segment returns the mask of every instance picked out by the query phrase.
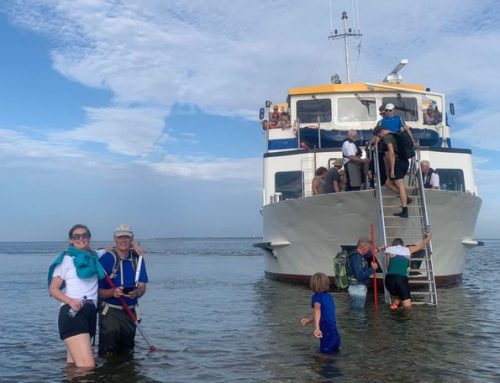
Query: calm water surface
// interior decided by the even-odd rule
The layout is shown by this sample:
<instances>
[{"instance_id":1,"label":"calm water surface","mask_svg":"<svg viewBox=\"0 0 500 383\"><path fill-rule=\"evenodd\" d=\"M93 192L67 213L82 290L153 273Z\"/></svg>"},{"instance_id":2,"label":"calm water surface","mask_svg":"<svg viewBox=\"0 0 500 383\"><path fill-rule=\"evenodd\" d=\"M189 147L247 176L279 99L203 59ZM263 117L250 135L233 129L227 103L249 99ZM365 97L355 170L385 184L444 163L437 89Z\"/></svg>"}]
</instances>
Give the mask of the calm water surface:
<instances>
[{"instance_id":1,"label":"calm water surface","mask_svg":"<svg viewBox=\"0 0 500 383\"><path fill-rule=\"evenodd\" d=\"M362 313L350 312L348 294L334 293L342 342L340 353L330 360L322 360L317 352L319 343L311 334L311 327L302 328L298 320L309 313L310 291L305 287L274 282L264 278L264 259L260 250L251 248L252 239L144 240L150 282L147 293L141 300L142 326L159 351L148 354L148 347L138 333L134 360L97 360L98 369L85 375L66 367L64 343L58 339L57 324L58 303L47 295L46 274L49 264L64 247L64 243L0 243L0 311L0 382L55 382L71 380L81 382L489 382L500 382L500 295L498 290L500 265L500 242L491 241L469 253L463 284L455 288L439 290L439 309L417 306L410 315L392 312L382 305L376 313L371 303Z\"/></svg>"}]
</instances>

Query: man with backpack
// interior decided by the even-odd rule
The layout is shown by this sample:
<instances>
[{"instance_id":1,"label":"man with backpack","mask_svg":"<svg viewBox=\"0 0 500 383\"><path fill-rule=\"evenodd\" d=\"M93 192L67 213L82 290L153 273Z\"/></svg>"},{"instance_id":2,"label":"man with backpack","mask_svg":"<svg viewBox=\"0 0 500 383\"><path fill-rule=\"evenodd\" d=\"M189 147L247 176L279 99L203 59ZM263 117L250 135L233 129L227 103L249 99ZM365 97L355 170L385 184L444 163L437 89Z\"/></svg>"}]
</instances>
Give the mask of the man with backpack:
<instances>
[{"instance_id":1,"label":"man with backpack","mask_svg":"<svg viewBox=\"0 0 500 383\"><path fill-rule=\"evenodd\" d=\"M101 301L101 306L99 312L99 355L103 356L121 353L132 353L135 345L135 339L136 325L125 308L124 304L139 320L138 303L138 298L145 294L148 278L145 265L133 242L134 236L132 228L126 224L119 224L114 232L115 247L105 252L99 260L112 283L108 282L107 278L99 281L99 297Z\"/></svg>"},{"instance_id":2,"label":"man with backpack","mask_svg":"<svg viewBox=\"0 0 500 383\"><path fill-rule=\"evenodd\" d=\"M371 243L370 239L366 237L361 237L358 240L356 249L348 256L348 267L349 285L348 292L352 301L352 308L363 308L365 304L368 284L370 276L376 272L378 265L375 260L370 251ZM367 262L371 258L370 266Z\"/></svg>"},{"instance_id":3,"label":"man with backpack","mask_svg":"<svg viewBox=\"0 0 500 383\"><path fill-rule=\"evenodd\" d=\"M404 178L407 173L409 167L408 154L404 147L405 143L400 136L406 132L398 133L391 132L387 127L378 124L373 131L373 135L383 140L386 147L384 162L385 164L386 173L388 177L386 181L385 186L399 194L402 210L400 213L394 213L395 216L404 218L408 218L408 209L407 204L411 202L411 198L407 197L407 193L404 183ZM411 137L407 137L410 141L409 145L413 145L411 141Z\"/></svg>"}]
</instances>

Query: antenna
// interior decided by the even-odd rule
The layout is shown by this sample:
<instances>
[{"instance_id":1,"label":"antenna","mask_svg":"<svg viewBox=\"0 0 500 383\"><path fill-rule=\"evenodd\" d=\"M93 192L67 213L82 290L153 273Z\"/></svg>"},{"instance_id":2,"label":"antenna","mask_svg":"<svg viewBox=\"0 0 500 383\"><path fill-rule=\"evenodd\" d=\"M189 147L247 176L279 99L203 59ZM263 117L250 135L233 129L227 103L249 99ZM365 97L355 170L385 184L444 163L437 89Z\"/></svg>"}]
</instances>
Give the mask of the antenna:
<instances>
[{"instance_id":1,"label":"antenna","mask_svg":"<svg viewBox=\"0 0 500 383\"><path fill-rule=\"evenodd\" d=\"M390 83L397 83L397 84L401 83L403 79L401 75L399 73L408 62L408 59L402 59L398 65L384 78L383 82Z\"/></svg>"},{"instance_id":2,"label":"antenna","mask_svg":"<svg viewBox=\"0 0 500 383\"><path fill-rule=\"evenodd\" d=\"M347 83L350 83L351 81L350 73L349 58L348 37L360 37L363 35L360 33L353 33L352 29L348 28L348 24L347 20L348 20L347 12L343 11L342 14L343 25L344 29L344 33L338 34L336 29L328 38L333 40L338 39L344 39L345 59L346 71L347 79Z\"/></svg>"}]
</instances>

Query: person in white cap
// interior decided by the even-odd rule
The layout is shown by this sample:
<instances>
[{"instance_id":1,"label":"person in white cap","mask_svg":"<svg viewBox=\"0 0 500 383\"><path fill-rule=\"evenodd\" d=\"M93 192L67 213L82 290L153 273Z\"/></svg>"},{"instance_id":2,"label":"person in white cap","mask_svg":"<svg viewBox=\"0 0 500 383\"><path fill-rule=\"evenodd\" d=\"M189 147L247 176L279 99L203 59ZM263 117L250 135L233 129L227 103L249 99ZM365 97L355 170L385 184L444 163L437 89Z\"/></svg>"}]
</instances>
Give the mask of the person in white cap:
<instances>
[{"instance_id":1,"label":"person in white cap","mask_svg":"<svg viewBox=\"0 0 500 383\"><path fill-rule=\"evenodd\" d=\"M395 107L391 102L385 105L383 117L377 125L380 125L392 132L399 132L405 128L405 124L401 117L395 114Z\"/></svg>"},{"instance_id":2,"label":"person in white cap","mask_svg":"<svg viewBox=\"0 0 500 383\"><path fill-rule=\"evenodd\" d=\"M408 271L410 264L410 255L426 248L432 237L432 232L426 232L422 241L418 244L405 247L402 238L395 238L392 243L392 246L385 248L385 252L387 256L388 269L386 273L384 282L385 286L391 295L391 309L396 309L401 306L406 309L411 308L411 297L408 279Z\"/></svg>"},{"instance_id":3,"label":"person in white cap","mask_svg":"<svg viewBox=\"0 0 500 383\"><path fill-rule=\"evenodd\" d=\"M103 356L121 353L130 353L134 350L136 326L123 307L120 297L137 318L138 316L138 298L143 296L146 292L146 284L148 280L145 262L140 258L141 252L137 245L133 243L134 235L132 228L126 224L119 224L114 232L115 247L106 252L99 260L115 287L111 286L106 279L99 281L99 297L102 301L99 316L99 355ZM136 282L137 270L139 278Z\"/></svg>"}]
</instances>

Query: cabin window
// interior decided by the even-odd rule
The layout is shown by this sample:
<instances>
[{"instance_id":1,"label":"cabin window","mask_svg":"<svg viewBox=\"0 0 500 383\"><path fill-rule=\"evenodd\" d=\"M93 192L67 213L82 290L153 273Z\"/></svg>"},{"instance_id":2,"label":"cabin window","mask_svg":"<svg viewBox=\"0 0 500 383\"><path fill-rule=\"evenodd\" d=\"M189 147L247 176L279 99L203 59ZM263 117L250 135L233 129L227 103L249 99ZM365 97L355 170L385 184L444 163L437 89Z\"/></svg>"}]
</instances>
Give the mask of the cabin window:
<instances>
[{"instance_id":1,"label":"cabin window","mask_svg":"<svg viewBox=\"0 0 500 383\"><path fill-rule=\"evenodd\" d=\"M275 173L275 192L282 193L282 199L290 199L302 197L303 193L303 176L302 171L289 171L287 172L279 172Z\"/></svg>"},{"instance_id":2,"label":"cabin window","mask_svg":"<svg viewBox=\"0 0 500 383\"><path fill-rule=\"evenodd\" d=\"M332 119L332 108L330 99L313 99L309 100L303 100L297 101L297 117L301 123L317 123L319 118L320 122L330 122Z\"/></svg>"},{"instance_id":3,"label":"cabin window","mask_svg":"<svg viewBox=\"0 0 500 383\"><path fill-rule=\"evenodd\" d=\"M414 97L383 97L382 100L383 104L392 103L395 107L395 114L401 116L404 121L418 121L418 108L417 99Z\"/></svg>"},{"instance_id":4,"label":"cabin window","mask_svg":"<svg viewBox=\"0 0 500 383\"><path fill-rule=\"evenodd\" d=\"M375 98L366 98L359 97L355 98L342 98L338 100L338 122L350 122L371 121L375 121L377 117L376 107L375 102Z\"/></svg>"},{"instance_id":5,"label":"cabin window","mask_svg":"<svg viewBox=\"0 0 500 383\"><path fill-rule=\"evenodd\" d=\"M459 191L465 192L464 174L462 169L436 169L437 174L438 173L440 181L440 187L442 190Z\"/></svg>"}]
</instances>

